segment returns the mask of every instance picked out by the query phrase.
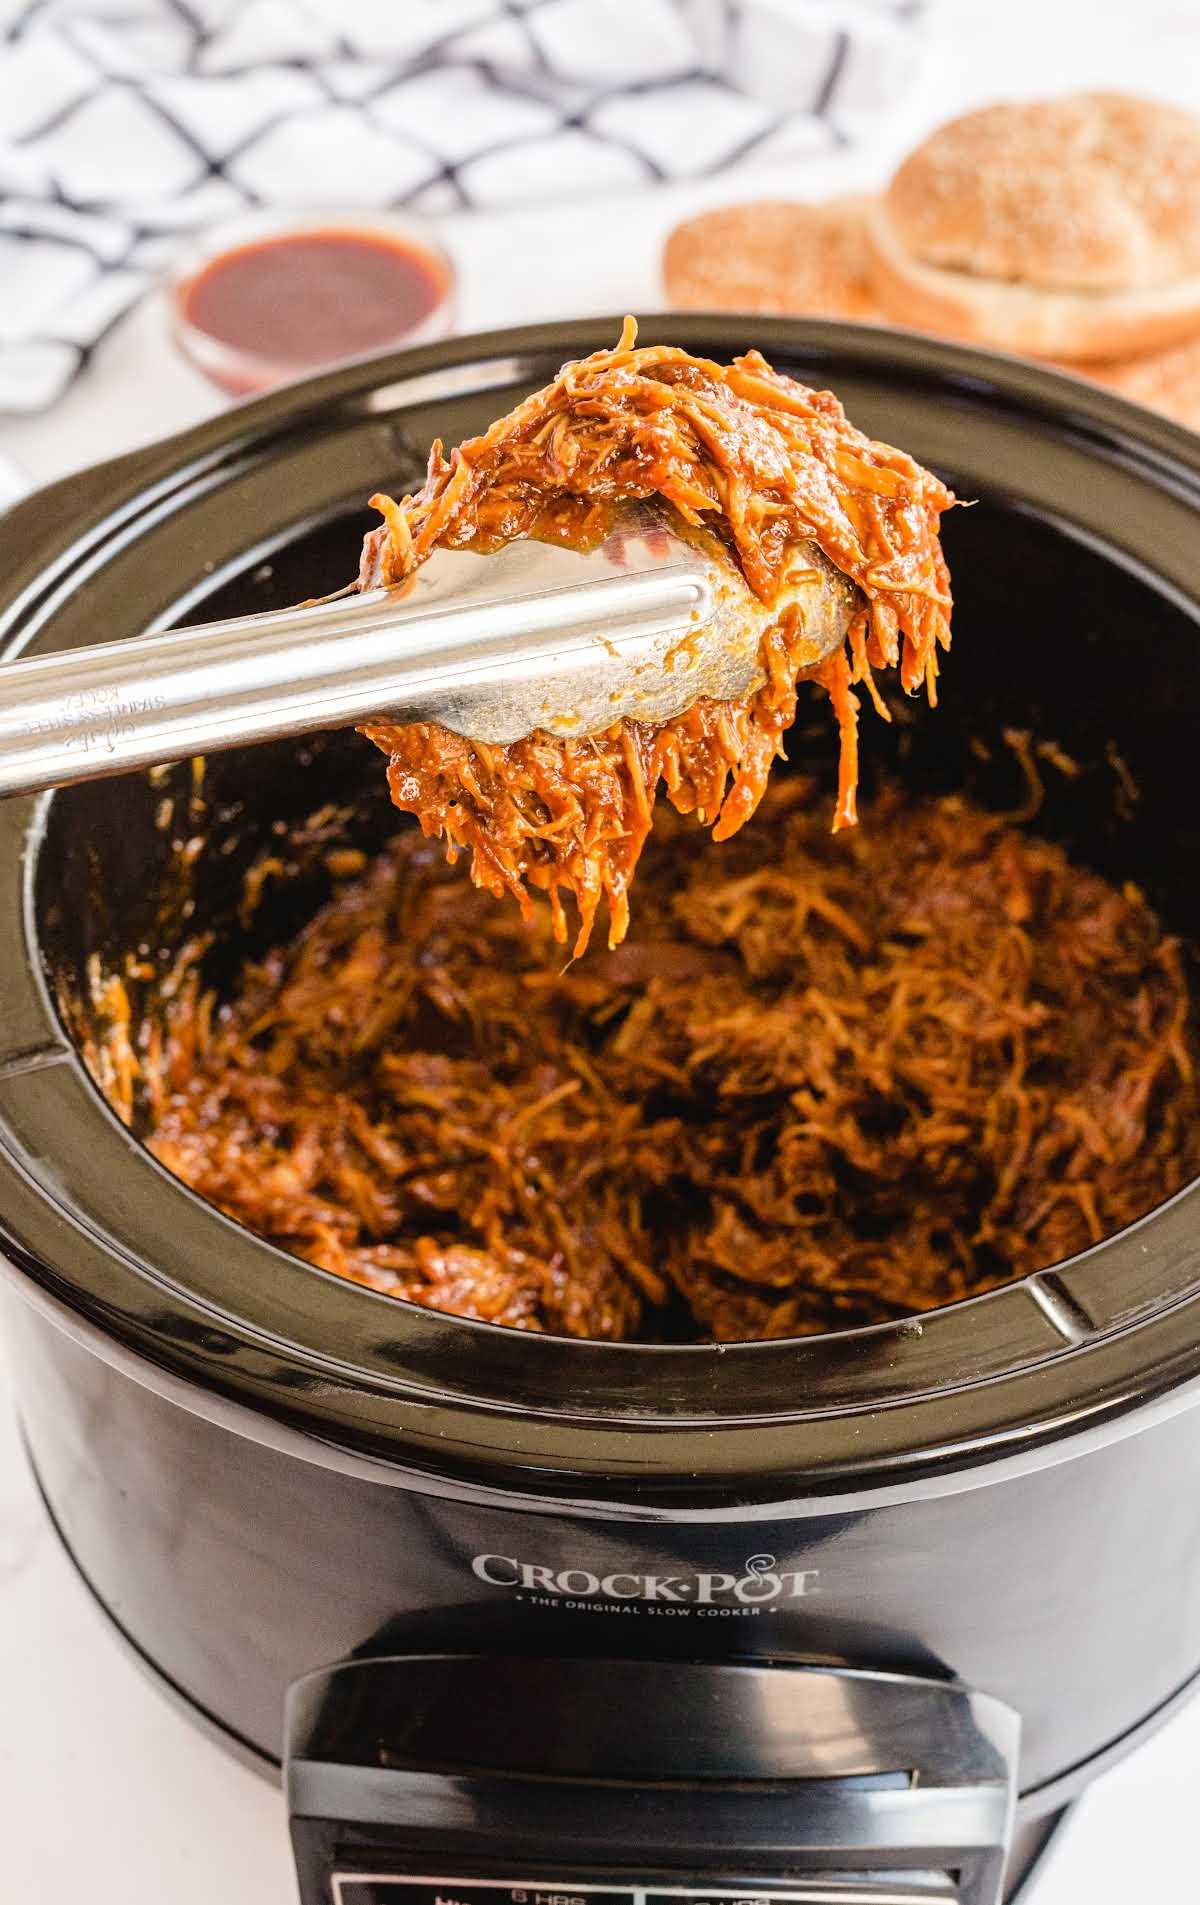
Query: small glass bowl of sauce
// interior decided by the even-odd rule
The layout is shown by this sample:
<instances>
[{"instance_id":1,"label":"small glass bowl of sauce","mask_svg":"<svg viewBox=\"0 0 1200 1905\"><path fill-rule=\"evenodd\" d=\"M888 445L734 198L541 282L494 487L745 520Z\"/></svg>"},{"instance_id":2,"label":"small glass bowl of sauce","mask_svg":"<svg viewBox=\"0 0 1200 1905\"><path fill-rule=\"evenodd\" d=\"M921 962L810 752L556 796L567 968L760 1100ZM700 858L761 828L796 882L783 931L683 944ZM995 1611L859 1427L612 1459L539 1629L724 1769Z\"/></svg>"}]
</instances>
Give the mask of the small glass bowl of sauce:
<instances>
[{"instance_id":1,"label":"small glass bowl of sauce","mask_svg":"<svg viewBox=\"0 0 1200 1905\"><path fill-rule=\"evenodd\" d=\"M181 351L214 382L235 397L257 393L351 358L442 338L453 330L456 274L447 254L420 221L384 212L312 212L286 217L272 214L244 219L211 234L204 247L182 260L168 287L172 335Z\"/></svg>"}]
</instances>

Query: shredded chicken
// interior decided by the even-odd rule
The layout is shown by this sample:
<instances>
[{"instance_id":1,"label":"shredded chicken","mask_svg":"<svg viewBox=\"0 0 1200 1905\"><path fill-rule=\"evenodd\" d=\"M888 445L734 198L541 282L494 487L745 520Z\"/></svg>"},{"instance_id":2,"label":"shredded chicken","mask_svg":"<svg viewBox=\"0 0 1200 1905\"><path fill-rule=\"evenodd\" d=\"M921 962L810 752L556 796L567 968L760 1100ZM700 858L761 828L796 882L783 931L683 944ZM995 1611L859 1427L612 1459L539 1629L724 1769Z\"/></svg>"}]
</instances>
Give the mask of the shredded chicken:
<instances>
[{"instance_id":1,"label":"shredded chicken","mask_svg":"<svg viewBox=\"0 0 1200 1905\"><path fill-rule=\"evenodd\" d=\"M151 1149L174 1173L242 1224L325 1269L418 1305L529 1329L643 1340L774 1337L885 1319L932 1307L1055 1262L1125 1225L1181 1186L1200 1166L1200 1046L1180 948L1142 898L1072 864L1063 850L957 798L912 803L894 788L874 803L863 829L831 837L814 810L813 783L793 774L771 787L762 823L715 850L666 813L649 845L635 931L625 944L558 971L547 914L531 925L463 886L414 828L364 871L350 855L345 880L300 936L244 971L228 1002L218 1006L191 970L133 1018L122 1004L113 1092L137 1066Z\"/></svg>"},{"instance_id":2,"label":"shredded chicken","mask_svg":"<svg viewBox=\"0 0 1200 1905\"><path fill-rule=\"evenodd\" d=\"M724 841L755 813L795 712L799 678L812 678L829 694L842 736L835 828L855 822L858 683L886 716L871 671L897 668L904 690L936 696L938 650L949 646L951 594L938 534L939 515L955 500L941 482L903 453L866 437L849 423L838 400L775 372L756 351L723 366L668 347L635 348L636 326L628 319L617 348L565 366L554 382L447 457L435 443L423 488L398 502L382 494L372 499L385 521L365 542L359 584L399 583L438 547L495 548L520 537L543 536L585 545L602 536L615 504L657 496L684 524L715 531L758 601L773 606L796 544L813 540L862 595L844 647L817 669L802 668L803 627L785 613L767 629L759 651L765 683L741 702L702 701L662 726L624 720L604 732L571 740L540 731L507 746L486 746L431 724L369 723L364 730L388 755L391 798L452 849L469 851L474 882L496 895L511 894L529 918L531 886L549 896L556 940L569 937L562 893L572 895L579 913L573 953L583 953L602 902L608 908L610 948L628 931L630 885L650 829L659 788L680 813L693 813Z\"/></svg>"}]
</instances>

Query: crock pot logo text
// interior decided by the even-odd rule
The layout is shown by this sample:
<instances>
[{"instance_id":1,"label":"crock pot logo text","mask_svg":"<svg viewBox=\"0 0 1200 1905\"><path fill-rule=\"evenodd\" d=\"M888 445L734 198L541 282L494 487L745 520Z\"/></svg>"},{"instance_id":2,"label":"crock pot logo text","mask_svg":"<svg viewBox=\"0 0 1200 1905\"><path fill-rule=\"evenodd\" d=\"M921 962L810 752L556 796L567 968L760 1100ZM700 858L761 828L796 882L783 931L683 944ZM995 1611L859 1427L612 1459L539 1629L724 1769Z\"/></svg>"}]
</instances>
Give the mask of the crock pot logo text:
<instances>
[{"instance_id":1,"label":"crock pot logo text","mask_svg":"<svg viewBox=\"0 0 1200 1905\"><path fill-rule=\"evenodd\" d=\"M662 1604L707 1611L754 1612L769 1604L802 1599L818 1591L819 1569L778 1568L775 1556L759 1553L748 1558L740 1574L713 1571L689 1574L614 1572L602 1574L579 1567L559 1569L498 1554L480 1554L473 1558L472 1571L484 1583L538 1598L544 1597L572 1605L583 1603L634 1603L662 1610Z\"/></svg>"}]
</instances>

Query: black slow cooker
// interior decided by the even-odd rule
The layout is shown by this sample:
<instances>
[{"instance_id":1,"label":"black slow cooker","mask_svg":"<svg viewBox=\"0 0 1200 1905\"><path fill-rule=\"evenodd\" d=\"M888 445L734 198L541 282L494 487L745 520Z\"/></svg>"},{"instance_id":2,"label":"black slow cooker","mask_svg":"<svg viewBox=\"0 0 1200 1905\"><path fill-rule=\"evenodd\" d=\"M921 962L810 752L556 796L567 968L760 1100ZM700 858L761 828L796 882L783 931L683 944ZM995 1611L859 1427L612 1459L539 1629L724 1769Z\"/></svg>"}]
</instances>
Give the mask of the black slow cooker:
<instances>
[{"instance_id":1,"label":"black slow cooker","mask_svg":"<svg viewBox=\"0 0 1200 1905\"><path fill-rule=\"evenodd\" d=\"M0 1229L12 1277L6 1316L24 1434L49 1510L81 1574L142 1658L199 1718L287 1781L304 1905L666 1905L674 1899L994 1903L1018 1878L1059 1808L1193 1689L1200 1667L1200 1198L1196 1185L1087 1253L978 1299L906 1321L808 1339L724 1347L609 1345L510 1332L406 1307L298 1263L224 1219L170 1177L103 1103L80 1058L96 978L140 945L158 959L201 930L216 985L248 948L236 911L247 864L327 803L356 844L396 827L373 749L341 733L124 778L0 808ZM1074 778L1049 774L1039 826L1109 877L1136 878L1177 933L1199 941L1200 439L1050 372L877 329L690 317L647 322L643 335L721 357L755 342L783 369L841 393L854 420L936 466L976 506L946 519L959 608L940 710L868 732L868 752L924 788L957 786L1012 805L1011 725L1055 741L1080 764ZM332 373L42 492L0 522L0 647L11 656L299 599L353 573L367 492L411 483L433 438L472 434L572 356L612 341L614 324L587 322L464 339ZM321 867L300 855L257 930L269 939L321 899Z\"/></svg>"}]
</instances>

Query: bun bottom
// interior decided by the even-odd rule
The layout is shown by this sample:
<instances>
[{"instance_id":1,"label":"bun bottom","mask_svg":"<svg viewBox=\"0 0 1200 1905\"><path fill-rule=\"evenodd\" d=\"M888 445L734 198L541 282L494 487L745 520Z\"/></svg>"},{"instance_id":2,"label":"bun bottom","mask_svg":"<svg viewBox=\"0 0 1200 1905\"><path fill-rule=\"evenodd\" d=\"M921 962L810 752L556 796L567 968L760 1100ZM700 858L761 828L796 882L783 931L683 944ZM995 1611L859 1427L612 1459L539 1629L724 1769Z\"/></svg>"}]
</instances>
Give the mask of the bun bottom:
<instances>
[{"instance_id":1,"label":"bun bottom","mask_svg":"<svg viewBox=\"0 0 1200 1905\"><path fill-rule=\"evenodd\" d=\"M1008 352L1080 363L1119 361L1186 341L1200 332L1200 276L1151 291L1091 294L1046 289L929 266L908 254L891 225L883 199L870 206L863 222L868 275L881 307L897 324Z\"/></svg>"}]
</instances>

